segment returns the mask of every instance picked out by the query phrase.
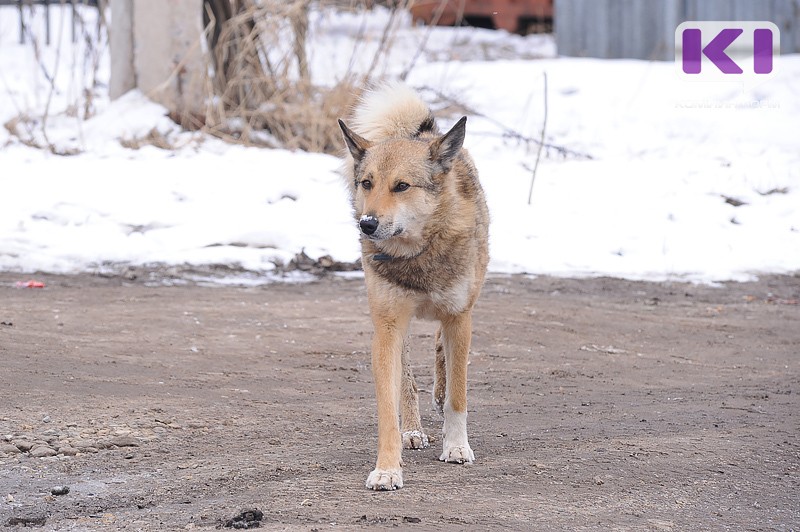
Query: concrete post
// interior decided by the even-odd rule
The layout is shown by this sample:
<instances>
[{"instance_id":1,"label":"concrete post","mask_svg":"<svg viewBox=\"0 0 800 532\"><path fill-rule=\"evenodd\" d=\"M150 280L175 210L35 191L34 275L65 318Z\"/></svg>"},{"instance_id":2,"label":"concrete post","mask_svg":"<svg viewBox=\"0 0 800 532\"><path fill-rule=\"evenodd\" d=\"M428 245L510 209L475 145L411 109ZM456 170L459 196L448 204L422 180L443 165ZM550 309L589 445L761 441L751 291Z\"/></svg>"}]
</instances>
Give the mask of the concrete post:
<instances>
[{"instance_id":1,"label":"concrete post","mask_svg":"<svg viewBox=\"0 0 800 532\"><path fill-rule=\"evenodd\" d=\"M112 100L117 98L136 87L136 78L134 68L133 23L133 0L110 0L110 6L112 19L109 37L111 60L111 65L109 93Z\"/></svg>"},{"instance_id":2,"label":"concrete post","mask_svg":"<svg viewBox=\"0 0 800 532\"><path fill-rule=\"evenodd\" d=\"M168 108L176 118L184 119L188 116L203 116L205 109L206 81L206 59L202 17L203 13L203 0L112 0L112 36L112 40L112 98L118 96L131 88L129 62L131 57L135 86L152 99ZM125 51L125 42L131 42L132 52ZM131 35L130 41L126 41L125 34Z\"/></svg>"},{"instance_id":3,"label":"concrete post","mask_svg":"<svg viewBox=\"0 0 800 532\"><path fill-rule=\"evenodd\" d=\"M202 45L203 33L202 20L203 0L135 0L134 5L134 19L135 65L138 86L147 95L180 115L188 113L194 115L202 114L204 110L206 64Z\"/></svg>"}]
</instances>

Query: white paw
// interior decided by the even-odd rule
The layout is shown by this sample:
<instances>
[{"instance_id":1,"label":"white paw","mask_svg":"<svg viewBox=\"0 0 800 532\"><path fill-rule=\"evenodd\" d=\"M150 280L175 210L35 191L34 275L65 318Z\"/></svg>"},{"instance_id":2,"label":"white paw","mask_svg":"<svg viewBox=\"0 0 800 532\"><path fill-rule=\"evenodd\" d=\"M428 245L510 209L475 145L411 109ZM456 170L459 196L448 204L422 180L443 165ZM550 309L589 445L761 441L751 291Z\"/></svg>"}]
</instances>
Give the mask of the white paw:
<instances>
[{"instance_id":1,"label":"white paw","mask_svg":"<svg viewBox=\"0 0 800 532\"><path fill-rule=\"evenodd\" d=\"M389 491L398 489L403 487L402 469L390 470L374 469L369 475L365 485L369 489L377 491Z\"/></svg>"},{"instance_id":2,"label":"white paw","mask_svg":"<svg viewBox=\"0 0 800 532\"><path fill-rule=\"evenodd\" d=\"M457 446L445 447L443 452L439 459L444 462L464 464L465 463L472 463L475 459L473 451L468 444L463 444L465 445Z\"/></svg>"},{"instance_id":3,"label":"white paw","mask_svg":"<svg viewBox=\"0 0 800 532\"><path fill-rule=\"evenodd\" d=\"M421 431L417 430L403 432L402 437L403 447L406 449L422 449L430 447L428 436Z\"/></svg>"}]
</instances>

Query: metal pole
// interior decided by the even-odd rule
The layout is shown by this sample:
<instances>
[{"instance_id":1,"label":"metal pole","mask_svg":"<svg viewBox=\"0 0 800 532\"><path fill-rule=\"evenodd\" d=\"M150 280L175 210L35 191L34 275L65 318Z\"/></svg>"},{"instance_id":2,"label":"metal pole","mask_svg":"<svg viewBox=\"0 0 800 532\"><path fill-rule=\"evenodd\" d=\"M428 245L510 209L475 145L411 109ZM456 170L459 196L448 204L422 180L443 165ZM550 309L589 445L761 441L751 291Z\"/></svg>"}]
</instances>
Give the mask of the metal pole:
<instances>
[{"instance_id":1,"label":"metal pole","mask_svg":"<svg viewBox=\"0 0 800 532\"><path fill-rule=\"evenodd\" d=\"M51 38L50 17L50 0L44 0L45 8L45 13L46 35L46 45L50 46L51 42Z\"/></svg>"}]
</instances>

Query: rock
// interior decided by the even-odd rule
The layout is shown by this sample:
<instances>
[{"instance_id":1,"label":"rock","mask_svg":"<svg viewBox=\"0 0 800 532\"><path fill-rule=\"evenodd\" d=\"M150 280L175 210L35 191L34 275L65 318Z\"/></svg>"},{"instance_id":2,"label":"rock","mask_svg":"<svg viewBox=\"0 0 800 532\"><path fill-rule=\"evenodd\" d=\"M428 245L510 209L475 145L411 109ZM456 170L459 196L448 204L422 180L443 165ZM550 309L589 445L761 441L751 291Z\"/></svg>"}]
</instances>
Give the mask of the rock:
<instances>
[{"instance_id":1,"label":"rock","mask_svg":"<svg viewBox=\"0 0 800 532\"><path fill-rule=\"evenodd\" d=\"M253 509L247 509L242 511L231 519L226 521L223 526L227 528L242 529L259 528L263 517L263 512L255 508Z\"/></svg>"},{"instance_id":2,"label":"rock","mask_svg":"<svg viewBox=\"0 0 800 532\"><path fill-rule=\"evenodd\" d=\"M59 453L48 446L41 445L34 448L30 451L30 455L35 458L39 458L55 456Z\"/></svg>"},{"instance_id":3,"label":"rock","mask_svg":"<svg viewBox=\"0 0 800 532\"><path fill-rule=\"evenodd\" d=\"M50 423L51 421L51 420L50 416L44 416L42 420L43 423Z\"/></svg>"},{"instance_id":4,"label":"rock","mask_svg":"<svg viewBox=\"0 0 800 532\"><path fill-rule=\"evenodd\" d=\"M70 488L67 486L54 486L51 490L51 494L55 496L59 496L68 494L70 492Z\"/></svg>"},{"instance_id":5,"label":"rock","mask_svg":"<svg viewBox=\"0 0 800 532\"><path fill-rule=\"evenodd\" d=\"M117 437L111 438L108 442L112 445L119 447L139 447L139 442L134 437L126 436L119 436Z\"/></svg>"},{"instance_id":6,"label":"rock","mask_svg":"<svg viewBox=\"0 0 800 532\"><path fill-rule=\"evenodd\" d=\"M74 456L78 454L79 450L73 447L69 446L63 446L58 448L58 454L60 454L66 456Z\"/></svg>"},{"instance_id":7,"label":"rock","mask_svg":"<svg viewBox=\"0 0 800 532\"><path fill-rule=\"evenodd\" d=\"M7 455L17 454L21 452L19 448L12 444L0 444L0 455L6 454Z\"/></svg>"},{"instance_id":8,"label":"rock","mask_svg":"<svg viewBox=\"0 0 800 532\"><path fill-rule=\"evenodd\" d=\"M14 445L22 452L26 452L30 451L33 446L33 443L25 440L16 440L11 443Z\"/></svg>"},{"instance_id":9,"label":"rock","mask_svg":"<svg viewBox=\"0 0 800 532\"><path fill-rule=\"evenodd\" d=\"M94 441L88 440L77 440L73 442L72 442L71 446L77 449L82 449L80 450L90 447L96 447L96 443Z\"/></svg>"},{"instance_id":10,"label":"rock","mask_svg":"<svg viewBox=\"0 0 800 532\"><path fill-rule=\"evenodd\" d=\"M24 527L43 527L46 523L46 517L40 516L36 516L32 517L13 517L9 518L6 522L6 526L11 527L21 526Z\"/></svg>"}]
</instances>

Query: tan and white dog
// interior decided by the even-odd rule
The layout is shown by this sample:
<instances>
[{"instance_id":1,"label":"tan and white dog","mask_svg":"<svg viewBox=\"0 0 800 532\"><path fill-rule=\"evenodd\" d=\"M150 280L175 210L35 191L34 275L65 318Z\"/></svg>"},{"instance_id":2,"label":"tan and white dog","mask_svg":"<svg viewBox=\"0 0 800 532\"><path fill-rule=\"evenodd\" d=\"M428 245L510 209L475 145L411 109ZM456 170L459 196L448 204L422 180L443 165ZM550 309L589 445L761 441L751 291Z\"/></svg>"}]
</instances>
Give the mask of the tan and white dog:
<instances>
[{"instance_id":1,"label":"tan and white dog","mask_svg":"<svg viewBox=\"0 0 800 532\"><path fill-rule=\"evenodd\" d=\"M487 267L489 214L473 160L462 147L465 135L466 116L442 136L429 109L415 92L403 84L388 84L366 93L355 110L351 128L339 121L349 153L345 172L361 234L362 258L373 325L372 364L378 406L378 453L375 469L367 476L366 487L376 490L393 490L403 486L401 448L427 448L429 440L422 429L418 405L418 391L408 361L407 331L412 316L440 321L435 342L434 404L444 417L442 462L471 463L475 458L467 437L467 368L472 329L472 309L482 288ZM403 424L398 425L398 410Z\"/></svg>"}]
</instances>

